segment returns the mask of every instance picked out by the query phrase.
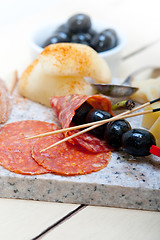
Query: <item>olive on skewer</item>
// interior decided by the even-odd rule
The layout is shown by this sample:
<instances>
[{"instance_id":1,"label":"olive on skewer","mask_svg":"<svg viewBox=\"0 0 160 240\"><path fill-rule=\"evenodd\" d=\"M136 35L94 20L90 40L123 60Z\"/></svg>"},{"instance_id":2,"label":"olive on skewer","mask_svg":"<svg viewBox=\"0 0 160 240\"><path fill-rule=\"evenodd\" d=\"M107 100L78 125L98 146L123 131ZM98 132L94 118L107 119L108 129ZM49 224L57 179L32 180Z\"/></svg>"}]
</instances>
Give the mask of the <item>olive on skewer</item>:
<instances>
[{"instance_id":1,"label":"olive on skewer","mask_svg":"<svg viewBox=\"0 0 160 240\"><path fill-rule=\"evenodd\" d=\"M122 149L129 154L133 155L134 156L146 156L150 155L150 147L151 149L152 145L156 145L156 141L154 136L149 131L142 129L132 129L123 134L122 139Z\"/></svg>"},{"instance_id":2,"label":"olive on skewer","mask_svg":"<svg viewBox=\"0 0 160 240\"><path fill-rule=\"evenodd\" d=\"M108 123L106 126L104 134L104 138L109 146L110 146L117 149L118 147L119 149L122 145L122 141L121 143L122 137L122 135L129 130L131 130L131 126L127 120L121 119L123 120L118 120Z\"/></svg>"},{"instance_id":3,"label":"olive on skewer","mask_svg":"<svg viewBox=\"0 0 160 240\"><path fill-rule=\"evenodd\" d=\"M90 110L94 109L93 108L87 101L83 103L75 112L75 114L72 120L76 125L84 124L85 122L86 116Z\"/></svg>"},{"instance_id":4,"label":"olive on skewer","mask_svg":"<svg viewBox=\"0 0 160 240\"><path fill-rule=\"evenodd\" d=\"M105 111L97 109L93 109L87 114L86 119L86 123L88 123L102 120L112 118L110 117L114 117L111 114ZM108 124L104 124L90 131L93 134L98 137L103 138L104 138L104 136L105 126Z\"/></svg>"},{"instance_id":5,"label":"olive on skewer","mask_svg":"<svg viewBox=\"0 0 160 240\"><path fill-rule=\"evenodd\" d=\"M132 129L130 124L127 120L123 119L120 120L112 121L95 128L90 131L93 134L97 137L98 137L105 140L109 146L115 149L121 149L127 153L133 156L147 156L151 154L150 150L153 145L155 146L156 145L156 141L154 136L148 131L143 129ZM98 109L94 109L88 102L84 102L75 112L75 116L73 118L73 122L78 125L81 124L99 121L102 120L112 118L113 116L109 113L105 111Z\"/></svg>"},{"instance_id":6,"label":"olive on skewer","mask_svg":"<svg viewBox=\"0 0 160 240\"><path fill-rule=\"evenodd\" d=\"M72 120L76 125L78 125L86 123L98 121L106 119L113 117L111 114L105 111L98 109L94 109L86 100L75 112L75 114ZM105 125L103 125L101 126L96 128L91 131L91 133L98 137L103 138L104 136Z\"/></svg>"}]
</instances>

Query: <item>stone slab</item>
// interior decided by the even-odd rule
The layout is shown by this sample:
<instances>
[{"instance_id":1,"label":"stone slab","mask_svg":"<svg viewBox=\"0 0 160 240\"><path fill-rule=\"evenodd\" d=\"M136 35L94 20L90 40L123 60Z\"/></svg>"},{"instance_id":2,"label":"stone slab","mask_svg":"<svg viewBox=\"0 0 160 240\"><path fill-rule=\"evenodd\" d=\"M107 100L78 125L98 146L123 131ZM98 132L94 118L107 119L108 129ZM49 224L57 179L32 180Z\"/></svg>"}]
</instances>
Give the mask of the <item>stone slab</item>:
<instances>
[{"instance_id":1,"label":"stone slab","mask_svg":"<svg viewBox=\"0 0 160 240\"><path fill-rule=\"evenodd\" d=\"M113 152L108 166L101 171L86 175L70 177L59 176L52 174L37 175L31 176L12 173L0 166L0 197L9 198L31 199L34 200L59 202L85 204L116 207L140 209L160 211L160 163L159 158L152 155L147 157L132 157L122 152ZM56 118L52 110L41 105L19 97L16 92L12 98L13 106L12 112L8 123L11 122L30 119L40 120L50 122L58 123ZM141 117L131 118L130 121L132 127L138 127L141 123Z\"/></svg>"}]
</instances>

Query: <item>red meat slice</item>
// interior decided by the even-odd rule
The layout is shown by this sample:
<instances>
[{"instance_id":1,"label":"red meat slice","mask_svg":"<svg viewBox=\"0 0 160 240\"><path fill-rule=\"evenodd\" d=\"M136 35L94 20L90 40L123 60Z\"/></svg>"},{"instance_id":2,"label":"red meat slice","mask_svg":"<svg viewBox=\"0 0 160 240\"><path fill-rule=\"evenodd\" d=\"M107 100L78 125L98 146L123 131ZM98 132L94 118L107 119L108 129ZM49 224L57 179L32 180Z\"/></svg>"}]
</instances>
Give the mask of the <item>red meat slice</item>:
<instances>
[{"instance_id":1,"label":"red meat slice","mask_svg":"<svg viewBox=\"0 0 160 240\"><path fill-rule=\"evenodd\" d=\"M45 168L49 171L53 172L53 173L65 176L69 176L85 174L89 174L89 173L98 171L107 166L108 162L110 158L110 152L97 153L97 154L88 151L81 147L75 146L67 142L61 143L61 144L54 147L43 152L41 152L41 150L58 141L64 138L64 134L55 134L57 135L52 135L38 139L36 143L34 143L32 150L32 156L38 164L42 165Z\"/></svg>"},{"instance_id":2,"label":"red meat slice","mask_svg":"<svg viewBox=\"0 0 160 240\"><path fill-rule=\"evenodd\" d=\"M52 97L50 100L51 107L53 108L62 127L63 128L67 128L73 125L72 120L76 110L86 101L91 104L94 108L104 110L112 114L113 115L111 107L111 103L108 98L104 97L106 96L96 95L89 96L83 95L67 95L69 96L56 97ZM89 133L85 133L81 135L80 135L69 140L70 143L84 147L85 149L94 153L98 153L106 151L109 151L109 147L107 146L106 142L101 140L94 136ZM65 137L72 135L80 130L75 130L77 131L72 131L64 133Z\"/></svg>"},{"instance_id":3,"label":"red meat slice","mask_svg":"<svg viewBox=\"0 0 160 240\"><path fill-rule=\"evenodd\" d=\"M41 150L64 138L64 134L57 134L44 137L38 139L31 139L27 140L24 138L43 133L59 129L56 125L49 123L39 121L31 120L26 120L7 124L0 129L0 165L9 170L16 173L32 175L36 174L53 173L65 176L70 176L75 175L86 174L98 171L107 166L108 162L110 158L110 152L106 151L99 153L94 153L86 150L85 148L65 142L55 147L45 151L41 153Z\"/></svg>"},{"instance_id":4,"label":"red meat slice","mask_svg":"<svg viewBox=\"0 0 160 240\"><path fill-rule=\"evenodd\" d=\"M40 121L31 120L27 120L25 121L21 121L8 124L7 124L0 129L0 165L9 170L16 173L33 175L36 174L41 174L50 172L35 162L31 155L31 148L33 144L37 139L33 139L27 140L23 138L54 130L58 128L53 124L48 123Z\"/></svg>"}]
</instances>

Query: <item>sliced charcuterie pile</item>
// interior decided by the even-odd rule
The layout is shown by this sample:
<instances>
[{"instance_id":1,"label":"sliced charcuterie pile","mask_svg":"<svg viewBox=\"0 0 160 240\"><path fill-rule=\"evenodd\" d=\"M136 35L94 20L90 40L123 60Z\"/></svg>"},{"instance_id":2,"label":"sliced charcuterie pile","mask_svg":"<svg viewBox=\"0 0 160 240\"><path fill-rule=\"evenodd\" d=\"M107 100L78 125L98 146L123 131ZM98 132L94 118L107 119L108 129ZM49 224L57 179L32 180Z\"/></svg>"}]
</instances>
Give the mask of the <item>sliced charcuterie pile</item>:
<instances>
[{"instance_id":1,"label":"sliced charcuterie pile","mask_svg":"<svg viewBox=\"0 0 160 240\"><path fill-rule=\"evenodd\" d=\"M110 152L106 151L102 153L93 153L88 151L84 148L80 146L74 146L70 143L66 142L55 147L51 149L41 152L41 150L50 145L64 138L64 134L58 134L52 135L37 139L26 139L34 134L36 135L42 133L53 131L59 129L56 125L40 121L32 120L26 120L7 124L0 129L0 165L9 170L16 173L32 175L36 174L53 173L65 176L70 176L75 175L86 174L97 171L107 166L108 162L110 158Z\"/></svg>"},{"instance_id":2,"label":"sliced charcuterie pile","mask_svg":"<svg viewBox=\"0 0 160 240\"><path fill-rule=\"evenodd\" d=\"M0 129L0 165L9 170L16 173L27 174L33 175L34 174L41 174L50 172L35 162L31 155L31 148L33 144L36 140L35 139L27 140L23 138L31 136L34 134L39 134L43 132L52 131L57 127L53 124L48 123L39 121L31 120L27 120L25 121L21 121L8 124L7 124Z\"/></svg>"},{"instance_id":3,"label":"sliced charcuterie pile","mask_svg":"<svg viewBox=\"0 0 160 240\"><path fill-rule=\"evenodd\" d=\"M67 95L69 96L56 97L52 97L50 101L51 105L55 112L60 123L62 127L63 128L67 128L73 125L73 124L72 120L75 114L75 112L83 103L87 101L92 107L97 109L104 110L112 114L111 102L105 97L100 95L94 95L90 96L82 95ZM98 153L102 152L109 151L109 149L106 143L100 139L94 136L89 133L85 133L83 134L78 136L68 141L73 145L77 145L82 147L89 151L94 153ZM70 131L65 133L65 137L72 135L78 131L80 130L73 130L75 131Z\"/></svg>"},{"instance_id":4,"label":"sliced charcuterie pile","mask_svg":"<svg viewBox=\"0 0 160 240\"><path fill-rule=\"evenodd\" d=\"M55 134L57 135L52 135L47 137L38 139L36 143L34 145L32 149L32 156L36 161L37 163L41 165L48 170L56 174L67 176L77 175L84 174L89 174L89 173L98 171L107 166L108 162L110 158L110 152L98 153L97 154L90 152L83 148L82 147L74 146L72 144L65 142L61 144L43 152L40 152L41 150L50 145L64 138L64 134Z\"/></svg>"},{"instance_id":5,"label":"sliced charcuterie pile","mask_svg":"<svg viewBox=\"0 0 160 240\"><path fill-rule=\"evenodd\" d=\"M33 120L26 120L7 124L0 129L0 165L9 170L16 173L32 175L37 174L52 173L64 176L70 176L83 174L87 174L98 171L106 167L110 159L111 153L106 143L100 139L89 133L83 134L73 139L69 142L64 142L50 149L44 151L40 151L51 145L74 133L80 130L71 131L64 134L60 133L38 138L26 139L26 138L43 133L54 131L59 129L57 125L41 121ZM109 101L106 97L98 96L71 95L64 97L56 97L52 98L51 103L63 128L69 127L73 125L72 120L75 114L76 109L79 109L80 106L87 101L91 108L99 108L111 112L111 105Z\"/></svg>"}]
</instances>

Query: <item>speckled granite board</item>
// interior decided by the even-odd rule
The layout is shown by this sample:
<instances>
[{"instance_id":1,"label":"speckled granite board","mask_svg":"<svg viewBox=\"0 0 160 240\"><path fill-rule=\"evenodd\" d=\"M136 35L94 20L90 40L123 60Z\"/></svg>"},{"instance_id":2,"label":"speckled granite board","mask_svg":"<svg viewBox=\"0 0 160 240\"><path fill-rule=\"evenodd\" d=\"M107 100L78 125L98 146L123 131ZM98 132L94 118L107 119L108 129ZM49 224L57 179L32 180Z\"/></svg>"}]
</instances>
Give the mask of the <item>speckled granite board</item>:
<instances>
[{"instance_id":1,"label":"speckled granite board","mask_svg":"<svg viewBox=\"0 0 160 240\"><path fill-rule=\"evenodd\" d=\"M160 211L160 161L158 157L151 156L142 158L132 158L122 152L112 153L112 155L110 162L106 168L98 172L86 175L71 177L65 177L52 174L48 174L33 176L28 176L12 173L0 166L0 197L11 198L31 199L33 200L50 201L70 203L88 204L95 205L128 208L151 210L155 210ZM34 103L25 99L19 98L16 93L13 99L13 109L8 123L20 120L25 120L30 119L41 120L51 122L57 122L52 110L44 107L39 104ZM138 127L141 121L140 117L132 119L131 123L132 127Z\"/></svg>"}]
</instances>

